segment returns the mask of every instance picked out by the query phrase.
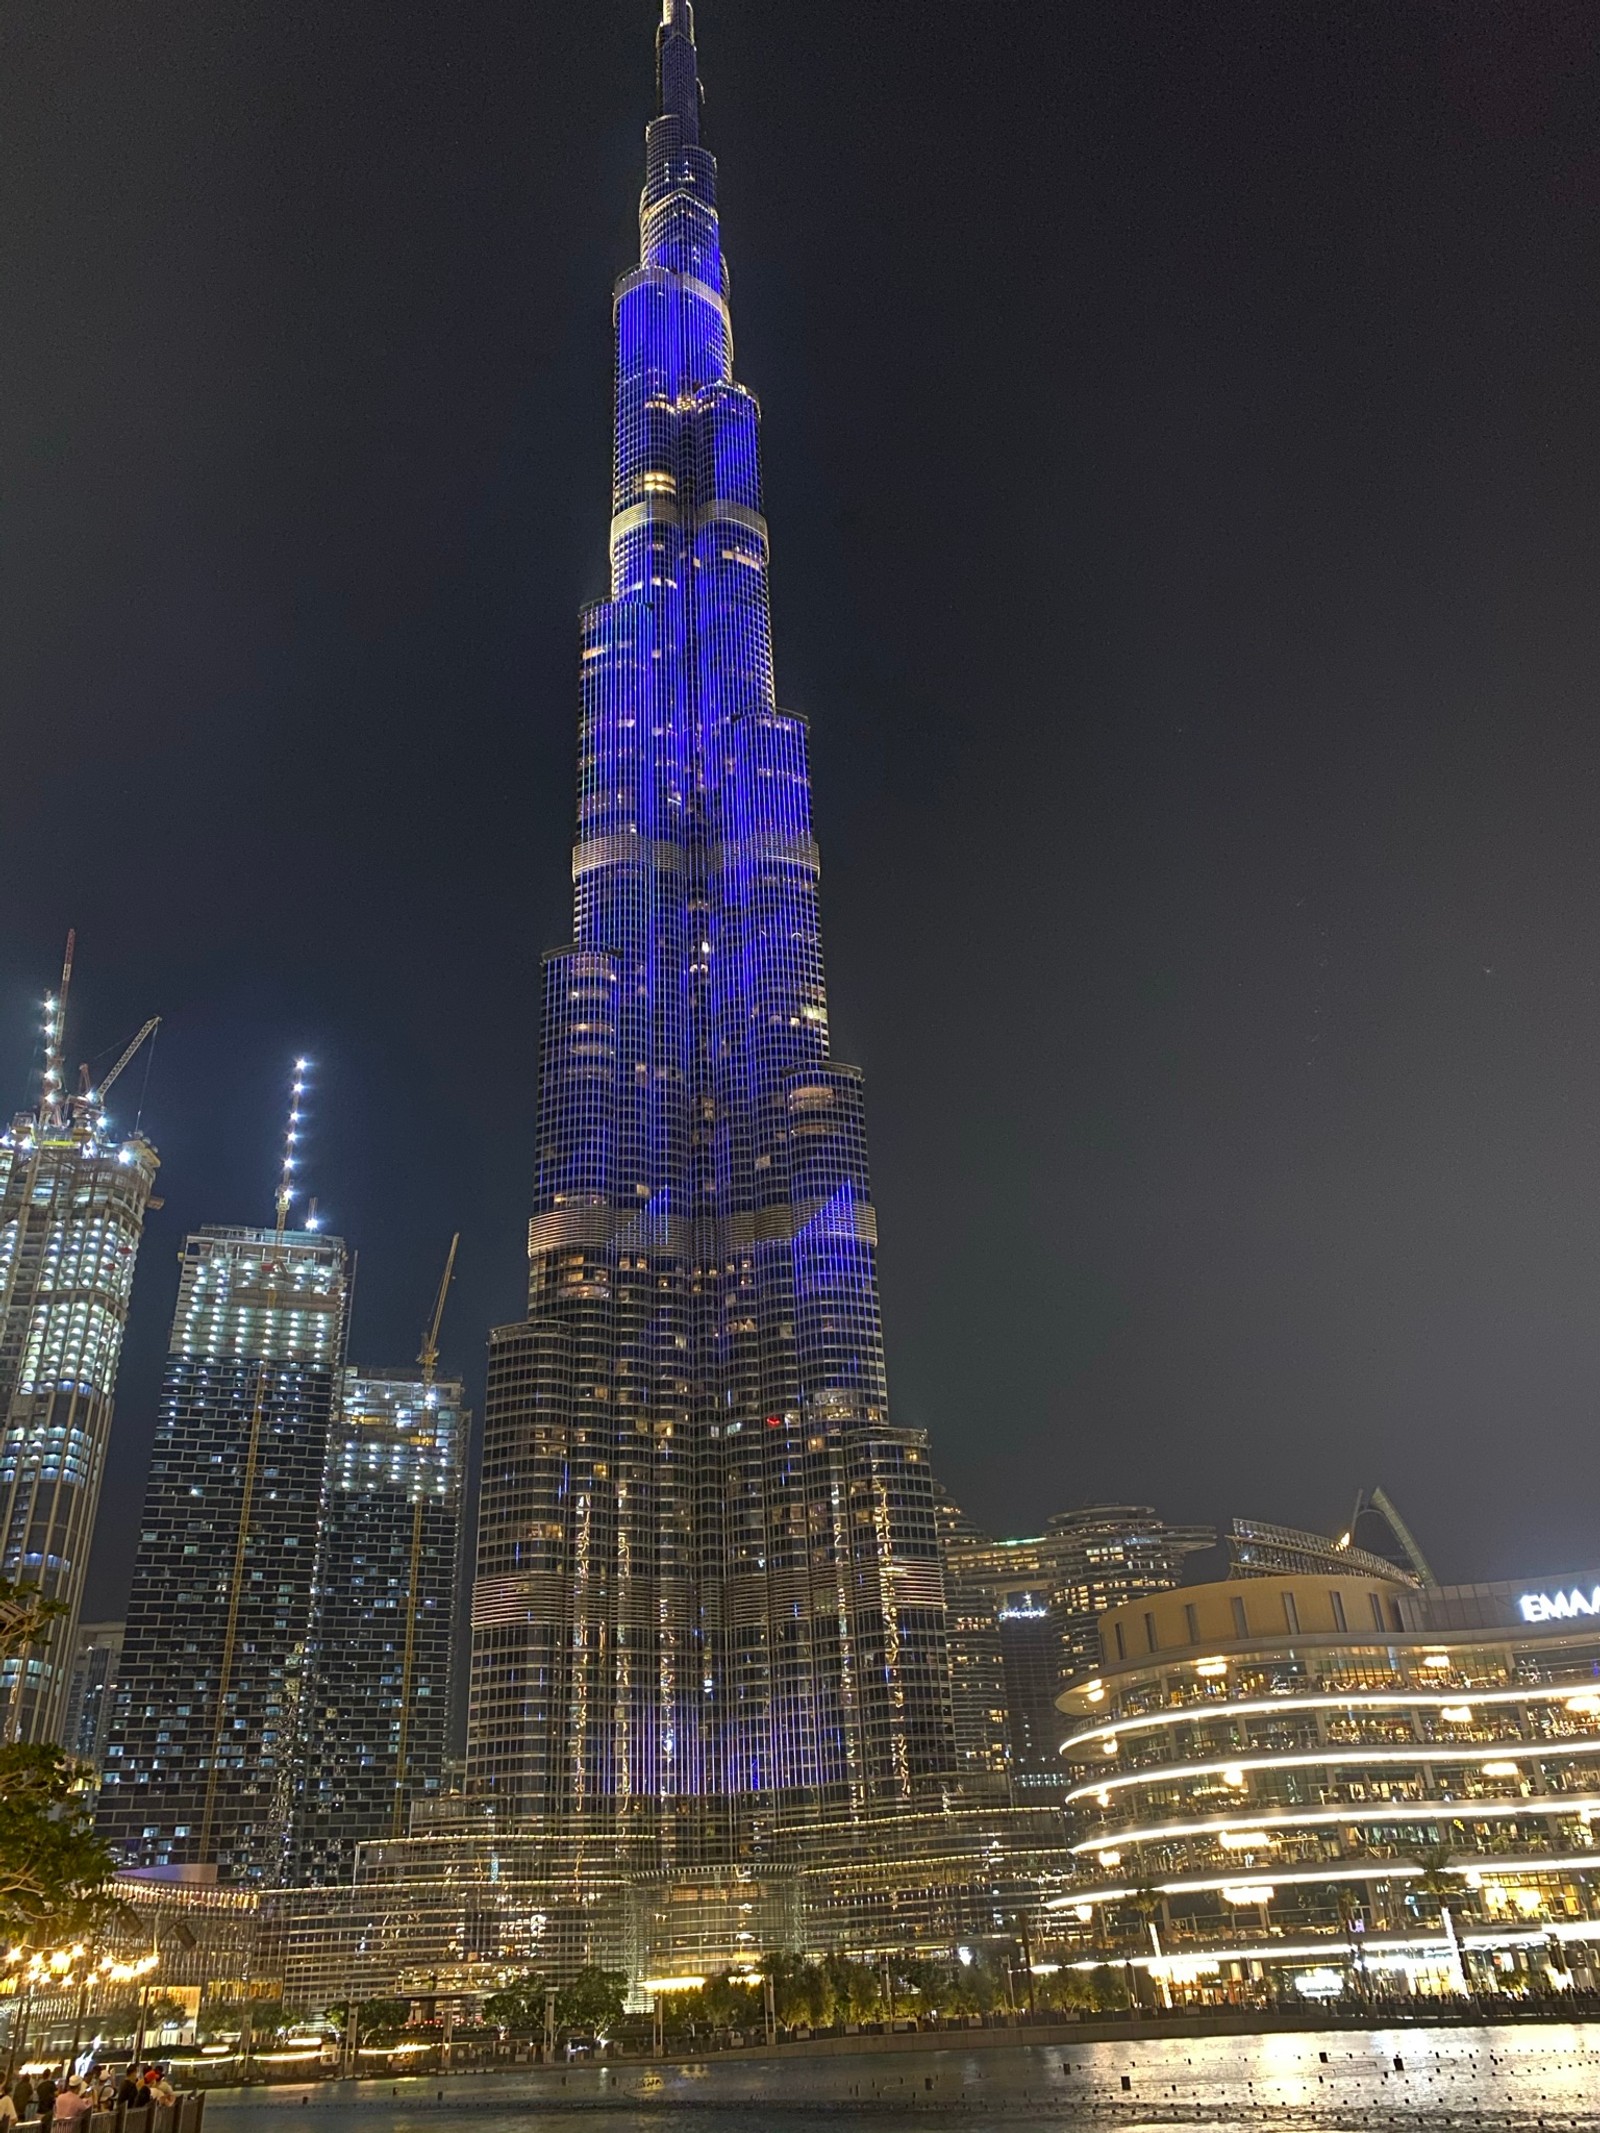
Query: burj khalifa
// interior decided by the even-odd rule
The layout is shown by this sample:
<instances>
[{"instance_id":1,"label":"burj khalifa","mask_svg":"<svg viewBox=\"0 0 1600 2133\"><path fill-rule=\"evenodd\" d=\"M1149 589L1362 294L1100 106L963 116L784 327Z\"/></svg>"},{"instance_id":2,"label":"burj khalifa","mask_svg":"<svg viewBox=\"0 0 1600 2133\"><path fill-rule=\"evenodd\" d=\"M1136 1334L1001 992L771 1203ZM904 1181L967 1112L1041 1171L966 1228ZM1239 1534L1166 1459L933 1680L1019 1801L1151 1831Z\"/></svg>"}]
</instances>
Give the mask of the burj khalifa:
<instances>
[{"instance_id":1,"label":"burj khalifa","mask_svg":"<svg viewBox=\"0 0 1600 2133\"><path fill-rule=\"evenodd\" d=\"M890 1420L860 1072L830 1054L805 719L777 706L758 401L735 377L730 303L689 0L667 0L657 42L658 112L647 128L640 261L616 286L610 596L583 615L573 943L546 957L528 1317L492 1335L473 1643L466 1791L503 1825L604 1829L660 1841L676 1856L738 1840L740 1828L890 1808L938 1794L955 1766L932 1480L921 1435Z\"/></svg>"}]
</instances>

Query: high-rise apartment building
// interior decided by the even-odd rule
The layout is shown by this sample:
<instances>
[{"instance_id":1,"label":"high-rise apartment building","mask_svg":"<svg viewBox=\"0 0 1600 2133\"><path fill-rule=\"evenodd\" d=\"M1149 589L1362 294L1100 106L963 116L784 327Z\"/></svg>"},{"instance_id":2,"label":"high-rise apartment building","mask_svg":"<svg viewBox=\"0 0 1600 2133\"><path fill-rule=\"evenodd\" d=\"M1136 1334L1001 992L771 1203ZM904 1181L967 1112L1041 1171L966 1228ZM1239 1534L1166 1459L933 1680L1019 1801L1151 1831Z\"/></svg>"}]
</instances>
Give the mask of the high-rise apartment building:
<instances>
[{"instance_id":1,"label":"high-rise apartment building","mask_svg":"<svg viewBox=\"0 0 1600 2133\"><path fill-rule=\"evenodd\" d=\"M1007 1678L1000 1640L997 1587L989 1568L991 1555L1000 1545L959 1508L941 1485L936 1484L936 1508L947 1604L947 1637L957 1769L964 1782L981 1790L1008 1788L1014 1763Z\"/></svg>"},{"instance_id":2,"label":"high-rise apartment building","mask_svg":"<svg viewBox=\"0 0 1600 2133\"><path fill-rule=\"evenodd\" d=\"M122 1649L124 1625L120 1622L80 1623L76 1637L61 1737L61 1745L98 1775L103 1762Z\"/></svg>"},{"instance_id":3,"label":"high-rise apartment building","mask_svg":"<svg viewBox=\"0 0 1600 2133\"><path fill-rule=\"evenodd\" d=\"M1059 1514L1048 1521L1044 1538L1049 1557L1052 1603L1060 1628L1066 1677L1095 1670L1100 1658L1100 1616L1145 1595L1165 1591L1183 1582L1186 1557L1216 1546L1217 1535L1211 1526L1171 1526L1149 1506L1097 1506Z\"/></svg>"},{"instance_id":4,"label":"high-rise apartment building","mask_svg":"<svg viewBox=\"0 0 1600 2133\"><path fill-rule=\"evenodd\" d=\"M468 1789L497 1814L638 1830L684 1856L757 1818L903 1805L949 1781L954 1765L943 1591L924 1438L890 1420L860 1073L831 1057L804 719L779 708L774 687L758 404L733 373L729 284L719 236L715 161L700 144L701 96L689 0L667 0L658 39L658 114L647 129L640 263L617 284L611 595L583 616L573 945L546 958L529 1314L491 1338L467 1763Z\"/></svg>"},{"instance_id":5,"label":"high-rise apartment building","mask_svg":"<svg viewBox=\"0 0 1600 2133\"><path fill-rule=\"evenodd\" d=\"M290 1873L298 1883L348 1881L357 1843L406 1832L413 1804L440 1793L448 1749L453 1637L461 1559L464 1467L470 1416L459 1380L430 1380L413 1371L351 1371L344 1374L341 1403L331 1431L321 1514L312 1628L307 1663Z\"/></svg>"},{"instance_id":6,"label":"high-rise apartment building","mask_svg":"<svg viewBox=\"0 0 1600 2133\"><path fill-rule=\"evenodd\" d=\"M162 1393L99 1806L100 1829L132 1865L214 1864L223 1880L268 1882L281 1878L286 1866L296 1744L330 1436L343 1360L349 1270L342 1241L302 1231L216 1227L188 1237Z\"/></svg>"},{"instance_id":7,"label":"high-rise apartment building","mask_svg":"<svg viewBox=\"0 0 1600 2133\"><path fill-rule=\"evenodd\" d=\"M941 1492L940 1527L951 1621L951 1671L957 1733L964 1770L1002 1770L1017 1799L1062 1790L1066 1781L1059 1751L1061 1731L1057 1700L1069 1680L1099 1663L1098 1623L1108 1609L1181 1583L1185 1557L1216 1542L1211 1528L1170 1526L1146 1506L1099 1506L1057 1515L1037 1536L999 1541L981 1530Z\"/></svg>"},{"instance_id":8,"label":"high-rise apartment building","mask_svg":"<svg viewBox=\"0 0 1600 2133\"><path fill-rule=\"evenodd\" d=\"M65 1607L46 1638L21 1658L0 1662L0 1719L6 1737L23 1741L62 1740L72 1662L136 1259L159 1160L142 1134L118 1138L105 1112L105 1087L66 1094L63 1048L72 959L70 942L60 991L45 1003L45 1064L40 1102L0 1133L0 1576L38 1588Z\"/></svg>"}]
</instances>

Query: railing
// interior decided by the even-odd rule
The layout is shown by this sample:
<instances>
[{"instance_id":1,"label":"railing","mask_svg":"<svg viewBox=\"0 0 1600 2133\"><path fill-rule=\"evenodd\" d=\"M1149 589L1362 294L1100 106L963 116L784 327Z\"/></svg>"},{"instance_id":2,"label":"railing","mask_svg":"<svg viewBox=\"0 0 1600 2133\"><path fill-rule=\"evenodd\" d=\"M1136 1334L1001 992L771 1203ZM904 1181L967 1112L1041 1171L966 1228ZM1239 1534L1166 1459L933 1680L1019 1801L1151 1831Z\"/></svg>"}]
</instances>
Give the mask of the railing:
<instances>
[{"instance_id":1,"label":"railing","mask_svg":"<svg viewBox=\"0 0 1600 2133\"><path fill-rule=\"evenodd\" d=\"M171 2105L159 2103L146 2106L119 2105L115 2109L94 2111L80 2122L88 2133L202 2133L205 2097L201 2092L184 2092Z\"/></svg>"}]
</instances>

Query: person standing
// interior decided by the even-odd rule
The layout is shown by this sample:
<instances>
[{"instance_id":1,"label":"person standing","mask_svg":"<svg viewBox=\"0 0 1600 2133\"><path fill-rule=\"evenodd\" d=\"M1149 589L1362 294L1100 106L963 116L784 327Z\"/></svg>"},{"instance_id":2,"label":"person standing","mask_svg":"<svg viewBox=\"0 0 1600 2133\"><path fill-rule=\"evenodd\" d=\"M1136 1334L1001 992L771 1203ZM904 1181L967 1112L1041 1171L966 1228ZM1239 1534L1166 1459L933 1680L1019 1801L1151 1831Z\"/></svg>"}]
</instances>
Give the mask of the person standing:
<instances>
[{"instance_id":1,"label":"person standing","mask_svg":"<svg viewBox=\"0 0 1600 2133\"><path fill-rule=\"evenodd\" d=\"M37 2086L34 2095L34 2107L42 2133L49 2133L53 2122L58 2086L56 2078L57 2069L47 2068Z\"/></svg>"},{"instance_id":2,"label":"person standing","mask_svg":"<svg viewBox=\"0 0 1600 2133\"><path fill-rule=\"evenodd\" d=\"M81 2079L73 2075L68 2080L56 2097L54 2120L55 2126L72 2126L92 2110L92 2102Z\"/></svg>"}]
</instances>

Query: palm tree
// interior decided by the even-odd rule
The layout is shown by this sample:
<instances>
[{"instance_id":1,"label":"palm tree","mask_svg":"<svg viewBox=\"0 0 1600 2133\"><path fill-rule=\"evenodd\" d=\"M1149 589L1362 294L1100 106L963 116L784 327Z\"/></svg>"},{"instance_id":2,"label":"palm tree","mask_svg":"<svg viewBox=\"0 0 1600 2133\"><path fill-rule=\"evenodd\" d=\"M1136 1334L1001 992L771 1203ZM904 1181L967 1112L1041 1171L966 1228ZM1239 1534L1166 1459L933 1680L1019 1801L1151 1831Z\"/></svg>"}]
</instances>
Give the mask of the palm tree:
<instances>
[{"instance_id":1,"label":"palm tree","mask_svg":"<svg viewBox=\"0 0 1600 2133\"><path fill-rule=\"evenodd\" d=\"M1164 1908L1164 1898L1160 1890L1144 1881L1130 1893L1128 1902L1144 1921L1156 1959L1153 1972L1161 1994L1162 2004L1168 2008L1172 2006L1171 1990L1166 1976L1164 1954L1156 1919Z\"/></svg>"},{"instance_id":2,"label":"palm tree","mask_svg":"<svg viewBox=\"0 0 1600 2133\"><path fill-rule=\"evenodd\" d=\"M1449 1947L1456 1991L1465 1997L1469 1991L1460 1945L1451 1908L1451 1900L1459 1897L1465 1886L1464 1877L1451 1867L1452 1852L1448 1845L1439 1844L1425 1848L1414 1856L1418 1872L1415 1882L1416 1890L1434 1900Z\"/></svg>"},{"instance_id":3,"label":"palm tree","mask_svg":"<svg viewBox=\"0 0 1600 2133\"><path fill-rule=\"evenodd\" d=\"M1349 1947L1353 1977L1360 1991L1365 1994L1368 1983L1365 1970L1364 1954L1359 1937L1362 1920L1361 1907L1353 1892L1343 1884L1335 1883L1333 1892L1338 1917Z\"/></svg>"}]
</instances>

